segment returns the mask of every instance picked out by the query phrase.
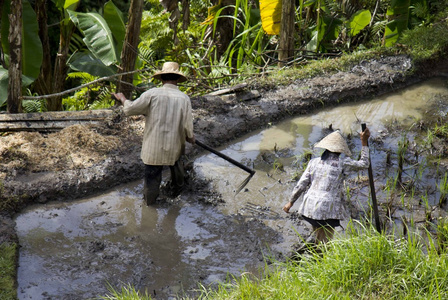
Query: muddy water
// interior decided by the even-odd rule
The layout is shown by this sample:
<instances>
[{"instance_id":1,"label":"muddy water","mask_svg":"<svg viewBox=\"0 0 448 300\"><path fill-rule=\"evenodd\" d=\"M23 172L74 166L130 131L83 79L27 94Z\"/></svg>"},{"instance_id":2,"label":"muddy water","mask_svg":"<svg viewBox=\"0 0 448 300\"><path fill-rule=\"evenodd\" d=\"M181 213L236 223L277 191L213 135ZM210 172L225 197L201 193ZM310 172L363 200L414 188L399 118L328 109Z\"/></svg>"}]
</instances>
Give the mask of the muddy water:
<instances>
[{"instance_id":1,"label":"muddy water","mask_svg":"<svg viewBox=\"0 0 448 300\"><path fill-rule=\"evenodd\" d=\"M189 190L176 199L168 199L156 206L146 207L141 198L142 185L140 181L108 191L103 194L69 203L51 203L28 208L16 217L17 231L21 244L18 276L19 286L18 291L19 299L86 299L106 294L108 285L115 287L128 283L158 299L175 299L178 294L184 292L194 296L198 281L206 285L224 281L229 274L237 275L247 271L256 274L269 255L278 258L290 252L292 245L298 241L297 232L305 239L310 233L310 229L303 221L287 216L280 210L288 198L294 184L294 175L300 171L301 156L326 133L325 129L330 126L357 137L349 140L355 156L359 151L360 145L356 133L360 127L360 121L368 124L374 137L381 138L390 149L395 149L399 139L386 136L384 125L395 120L404 123L421 118L428 108L440 104L440 99L448 99L446 80L434 79L422 84L366 102L326 109L312 115L294 118L252 133L219 150L254 169L256 173L244 190L235 196L233 191L248 176L246 172L211 154L202 156L195 160L194 169L197 176L211 180L211 184L221 194L225 203L215 206L203 203L204 194ZM372 159L376 174L387 172L382 146L372 144ZM353 195L351 200L359 211L368 207L368 186L364 184ZM438 106L437 113L447 113L446 108ZM359 179L367 174L356 174Z\"/></svg>"}]
</instances>

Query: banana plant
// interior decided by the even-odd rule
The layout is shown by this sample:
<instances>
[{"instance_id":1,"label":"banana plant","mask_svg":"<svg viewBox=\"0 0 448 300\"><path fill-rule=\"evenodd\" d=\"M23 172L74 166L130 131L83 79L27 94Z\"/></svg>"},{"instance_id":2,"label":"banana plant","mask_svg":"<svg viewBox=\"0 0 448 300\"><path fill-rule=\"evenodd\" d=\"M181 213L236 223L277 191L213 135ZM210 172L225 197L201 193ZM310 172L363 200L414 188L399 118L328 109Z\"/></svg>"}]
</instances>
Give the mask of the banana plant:
<instances>
[{"instance_id":1,"label":"banana plant","mask_svg":"<svg viewBox=\"0 0 448 300\"><path fill-rule=\"evenodd\" d=\"M220 59L220 61L226 61L230 70L234 67L238 70L246 60L251 60L256 64L261 64L261 58L257 53L261 52L267 45L263 38L265 36L263 31L259 9L252 8L248 0L236 0L235 5L223 6L221 5L221 1L216 5L210 8L208 17L201 25L211 25L212 27L213 36L217 29L218 20L221 18L230 18L233 22L233 38L230 42L226 50ZM229 7L233 10L233 15L227 15L221 14Z\"/></svg>"},{"instance_id":2,"label":"banana plant","mask_svg":"<svg viewBox=\"0 0 448 300\"><path fill-rule=\"evenodd\" d=\"M22 18L23 22L22 37L22 86L25 87L30 85L38 77L42 61L43 52L38 33L38 26L35 12L28 1L25 1L21 4L23 5ZM1 12L2 16L1 31L1 43L5 59L5 66L9 67L9 45L8 38L10 25L8 15L10 12L10 1L5 1ZM4 104L7 98L8 80L8 70L0 66L0 107Z\"/></svg>"},{"instance_id":3,"label":"banana plant","mask_svg":"<svg viewBox=\"0 0 448 300\"><path fill-rule=\"evenodd\" d=\"M384 35L383 44L387 47L395 45L398 39L404 30L408 29L408 25L410 16L410 8L411 0L392 0L386 14L388 20L385 31Z\"/></svg>"},{"instance_id":4,"label":"banana plant","mask_svg":"<svg viewBox=\"0 0 448 300\"><path fill-rule=\"evenodd\" d=\"M70 58L68 63L71 68L76 71L85 72L95 76L108 76L116 73L117 66L120 62L120 56L125 36L126 28L122 14L113 3L110 1L105 4L103 16L97 13L83 13L68 10L69 17L77 27L84 35L83 40L89 51L83 52L76 52Z\"/></svg>"}]
</instances>

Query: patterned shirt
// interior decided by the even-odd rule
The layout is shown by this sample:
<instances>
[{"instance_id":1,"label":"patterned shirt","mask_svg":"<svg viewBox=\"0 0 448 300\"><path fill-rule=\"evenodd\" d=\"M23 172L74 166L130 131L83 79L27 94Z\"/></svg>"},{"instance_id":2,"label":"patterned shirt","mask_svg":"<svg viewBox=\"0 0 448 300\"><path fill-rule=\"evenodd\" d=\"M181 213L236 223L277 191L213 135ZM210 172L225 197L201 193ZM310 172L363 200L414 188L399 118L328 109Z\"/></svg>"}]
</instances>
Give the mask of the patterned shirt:
<instances>
[{"instance_id":1,"label":"patterned shirt","mask_svg":"<svg viewBox=\"0 0 448 300\"><path fill-rule=\"evenodd\" d=\"M193 123L191 103L189 97L178 89L177 85L169 84L165 84L161 87L151 89L142 94L139 98L134 101L125 101L123 110L126 115L145 115L145 126L141 154L141 158L144 164L151 165L174 165L184 151L185 147L186 137L193 138Z\"/></svg>"},{"instance_id":2,"label":"patterned shirt","mask_svg":"<svg viewBox=\"0 0 448 300\"><path fill-rule=\"evenodd\" d=\"M354 170L365 169L369 167L369 147L363 146L361 152L361 158L358 160L354 160L348 157L343 159L336 157L330 157L323 161L321 157L311 160L296 186L294 188L289 202L293 203L305 192L303 199L298 209L298 213L307 217L317 220L338 219L340 220L349 217L348 209L344 199L344 177L347 171Z\"/></svg>"}]
</instances>

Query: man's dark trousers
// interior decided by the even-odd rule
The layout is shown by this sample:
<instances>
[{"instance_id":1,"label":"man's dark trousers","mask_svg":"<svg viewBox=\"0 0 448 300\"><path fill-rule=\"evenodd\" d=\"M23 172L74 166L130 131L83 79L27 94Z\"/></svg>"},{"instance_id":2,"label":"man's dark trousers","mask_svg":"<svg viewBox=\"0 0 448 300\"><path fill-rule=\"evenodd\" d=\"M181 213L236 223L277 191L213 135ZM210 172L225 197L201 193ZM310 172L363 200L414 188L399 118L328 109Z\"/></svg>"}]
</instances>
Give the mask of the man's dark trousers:
<instances>
[{"instance_id":1,"label":"man's dark trousers","mask_svg":"<svg viewBox=\"0 0 448 300\"><path fill-rule=\"evenodd\" d=\"M148 206L155 203L160 193L160 186L162 179L162 171L164 166L149 165L145 165L144 182L144 188L143 192L145 201ZM171 185L170 187L174 195L176 195L183 189L184 185L184 172L183 163L180 158L173 166L169 166L171 173Z\"/></svg>"}]
</instances>

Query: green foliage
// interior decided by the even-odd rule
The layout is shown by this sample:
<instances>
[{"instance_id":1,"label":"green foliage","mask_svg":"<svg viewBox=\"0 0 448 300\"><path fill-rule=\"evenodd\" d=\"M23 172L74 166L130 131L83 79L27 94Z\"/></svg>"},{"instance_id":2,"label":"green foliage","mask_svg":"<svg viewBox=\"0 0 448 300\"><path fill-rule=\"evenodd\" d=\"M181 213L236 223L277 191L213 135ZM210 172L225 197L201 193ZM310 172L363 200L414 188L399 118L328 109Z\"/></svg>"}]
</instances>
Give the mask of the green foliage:
<instances>
[{"instance_id":1,"label":"green foliage","mask_svg":"<svg viewBox=\"0 0 448 300\"><path fill-rule=\"evenodd\" d=\"M267 76L259 78L255 84L258 87L262 87L266 89L274 88L280 85L286 85L297 79L303 79L324 74L349 70L353 65L357 64L363 60L368 60L383 54L387 55L389 50L387 49L370 49L372 50L367 50L344 54L335 59L324 59L312 61L302 66L279 70L275 69Z\"/></svg>"},{"instance_id":2,"label":"green foliage","mask_svg":"<svg viewBox=\"0 0 448 300\"><path fill-rule=\"evenodd\" d=\"M101 298L99 299L108 300L150 300L153 298L146 293L143 295L138 291L135 290L135 288L129 285L121 287L121 289L119 290L109 285L108 289L109 291L109 295L99 297Z\"/></svg>"},{"instance_id":3,"label":"green foliage","mask_svg":"<svg viewBox=\"0 0 448 300\"><path fill-rule=\"evenodd\" d=\"M439 205L442 205L446 203L448 199L448 173L445 173L443 177L442 177L437 185L440 194L439 201Z\"/></svg>"},{"instance_id":4,"label":"green foliage","mask_svg":"<svg viewBox=\"0 0 448 300\"><path fill-rule=\"evenodd\" d=\"M13 300L17 298L17 295L15 283L16 268L17 250L17 244L5 244L0 244L0 299L5 300Z\"/></svg>"},{"instance_id":5,"label":"green foliage","mask_svg":"<svg viewBox=\"0 0 448 300\"><path fill-rule=\"evenodd\" d=\"M416 27L415 29L405 31L399 41L402 44L407 46L410 50L410 52L415 61L418 61L427 59L437 57L444 53L448 46L448 35L445 33L448 32L448 23L446 19L427 26ZM448 14L448 10L444 15L445 19Z\"/></svg>"},{"instance_id":6,"label":"green foliage","mask_svg":"<svg viewBox=\"0 0 448 300\"><path fill-rule=\"evenodd\" d=\"M46 110L44 110L46 102L45 101L37 100L24 100L22 103L23 110L25 113L29 113L42 112Z\"/></svg>"},{"instance_id":7,"label":"green foliage","mask_svg":"<svg viewBox=\"0 0 448 300\"><path fill-rule=\"evenodd\" d=\"M387 11L388 23L386 24L386 28L384 36L385 40L385 46L387 47L395 45L401 35L408 27L409 18L410 12L409 13L410 5L410 0L394 0L396 1L391 1L391 5L388 7Z\"/></svg>"},{"instance_id":8,"label":"green foliage","mask_svg":"<svg viewBox=\"0 0 448 300\"><path fill-rule=\"evenodd\" d=\"M77 26L85 36L84 41L91 52L94 56L99 59L107 66L118 63L120 60L120 53L117 52L116 43L114 40L114 36L105 19L100 15L96 13L81 13L68 10L69 17Z\"/></svg>"},{"instance_id":9,"label":"green foliage","mask_svg":"<svg viewBox=\"0 0 448 300\"><path fill-rule=\"evenodd\" d=\"M439 218L437 222L436 228L437 238L437 243L439 251L439 252L446 253L448 250L448 219L446 218Z\"/></svg>"},{"instance_id":10,"label":"green foliage","mask_svg":"<svg viewBox=\"0 0 448 300\"><path fill-rule=\"evenodd\" d=\"M38 33L38 25L35 13L31 6L30 2L24 0L22 11L23 24L22 33L22 86L28 86L38 77L43 57L43 48ZM4 56L6 68L9 66L9 43L8 39L9 27L10 26L8 14L10 10L10 1L5 1L2 7L0 33L2 52ZM9 78L7 69L4 69L0 64L0 106L6 101L8 93L7 92L8 82Z\"/></svg>"},{"instance_id":11,"label":"green foliage","mask_svg":"<svg viewBox=\"0 0 448 300\"><path fill-rule=\"evenodd\" d=\"M250 277L246 274L220 285L217 290L205 289L199 299L445 299L448 295L448 277L445 272L448 265L448 257L445 252L439 253L430 243L426 245L426 251L421 237L410 234L407 239L395 240L394 236L379 234L372 228L359 227L359 225L349 227L350 237L336 239L327 244L320 247L318 252L313 252L303 255L298 254L297 260L266 266L264 278L259 279Z\"/></svg>"},{"instance_id":12,"label":"green foliage","mask_svg":"<svg viewBox=\"0 0 448 300\"><path fill-rule=\"evenodd\" d=\"M79 90L72 96L67 97L63 98L63 102L64 110L70 111L89 110L96 109L109 108L114 105L114 100L110 97L111 91L110 86L96 85L90 85ZM75 72L68 74L68 78L80 80L81 83L86 83L94 81L97 78L87 73L81 72Z\"/></svg>"}]
</instances>

